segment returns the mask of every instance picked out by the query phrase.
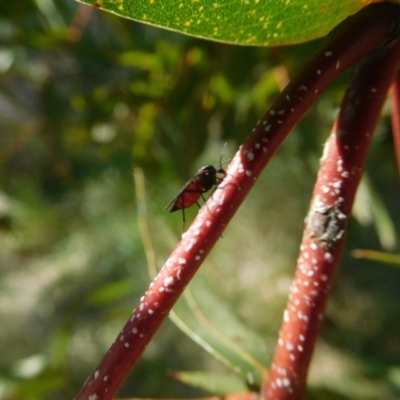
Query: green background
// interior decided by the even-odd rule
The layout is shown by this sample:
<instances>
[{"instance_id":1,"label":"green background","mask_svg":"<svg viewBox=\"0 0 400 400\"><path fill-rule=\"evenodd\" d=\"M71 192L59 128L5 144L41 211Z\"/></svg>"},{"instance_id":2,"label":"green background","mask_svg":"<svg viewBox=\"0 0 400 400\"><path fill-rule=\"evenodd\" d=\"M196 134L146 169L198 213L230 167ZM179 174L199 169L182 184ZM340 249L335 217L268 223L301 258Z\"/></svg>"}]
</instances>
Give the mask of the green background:
<instances>
[{"instance_id":1,"label":"green background","mask_svg":"<svg viewBox=\"0 0 400 400\"><path fill-rule=\"evenodd\" d=\"M285 84L318 48L320 41L289 47L243 47L205 41L129 21L68 0L1 3L0 34L0 343L0 399L72 399L118 333L150 282L147 262L138 225L138 215L133 169L142 168L146 184L146 215L157 266L161 267L181 235L181 213L170 214L162 209L203 163L217 164L225 142L224 160L232 156ZM349 75L345 74L332 85L289 136L197 275L192 291L201 310L221 331L229 319L229 326L245 326L248 332L234 344L246 348L245 339L258 344L261 337L266 367L274 347L293 272L308 204L324 143L339 106ZM400 276L397 268L351 257L351 250L359 248L400 250L395 234L399 227L399 186L390 128L389 108L386 104L368 162L368 181L364 182L341 265L310 374L310 398L349 399L397 398L400 394L400 319ZM206 393L171 378L171 370L210 371L215 378L230 371L167 320L124 385L119 397L161 397L168 398L198 396ZM243 388L243 382L233 374L230 388ZM195 206L186 213L189 223L197 212ZM222 393L222 377L213 388ZM205 378L197 385L205 387Z\"/></svg>"}]
</instances>

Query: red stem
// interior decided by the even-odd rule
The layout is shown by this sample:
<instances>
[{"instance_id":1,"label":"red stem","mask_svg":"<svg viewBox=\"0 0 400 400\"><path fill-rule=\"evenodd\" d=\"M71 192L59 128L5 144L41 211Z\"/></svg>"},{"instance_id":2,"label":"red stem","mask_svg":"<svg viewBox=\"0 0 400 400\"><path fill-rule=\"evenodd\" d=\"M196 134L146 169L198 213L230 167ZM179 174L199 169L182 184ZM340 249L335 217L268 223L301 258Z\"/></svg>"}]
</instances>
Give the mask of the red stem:
<instances>
[{"instance_id":1,"label":"red stem","mask_svg":"<svg viewBox=\"0 0 400 400\"><path fill-rule=\"evenodd\" d=\"M333 79L345 69L360 61L364 56L382 44L389 36L400 15L400 7L390 4L378 4L367 7L356 15L348 19L332 32L326 43L298 76L290 83L257 126L253 134L237 153L227 171L228 175L201 210L190 228L173 252L143 297L129 320L95 371L88 379L77 396L76 400L104 400L112 398L179 297L205 258L221 235L224 228L231 219L262 171L286 136L319 95Z\"/></svg>"},{"instance_id":2,"label":"red stem","mask_svg":"<svg viewBox=\"0 0 400 400\"><path fill-rule=\"evenodd\" d=\"M400 175L400 73L398 73L392 85L391 92L391 116L393 136L395 148L395 152L397 160L398 169Z\"/></svg>"},{"instance_id":3,"label":"red stem","mask_svg":"<svg viewBox=\"0 0 400 400\"><path fill-rule=\"evenodd\" d=\"M360 67L344 97L339 115L325 147L303 238L294 281L291 288L289 300L284 315L284 319L269 378L264 389L264 399L288 400L301 399L304 393L308 368L319 331L325 307L345 241L345 237L355 195L365 164L373 133L377 125L385 98L394 77L400 66L400 41L398 37L385 52L370 57Z\"/></svg>"}]
</instances>

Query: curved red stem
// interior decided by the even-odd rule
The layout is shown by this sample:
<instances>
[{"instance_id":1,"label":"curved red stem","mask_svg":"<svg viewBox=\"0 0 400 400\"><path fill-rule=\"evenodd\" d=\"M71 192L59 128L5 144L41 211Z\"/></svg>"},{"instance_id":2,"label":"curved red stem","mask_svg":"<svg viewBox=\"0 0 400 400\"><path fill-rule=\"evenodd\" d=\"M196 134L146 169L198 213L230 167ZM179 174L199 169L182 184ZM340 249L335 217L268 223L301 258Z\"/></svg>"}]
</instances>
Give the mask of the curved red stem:
<instances>
[{"instance_id":1,"label":"curved red stem","mask_svg":"<svg viewBox=\"0 0 400 400\"><path fill-rule=\"evenodd\" d=\"M354 198L364 167L373 134L379 119L381 110L390 86L400 66L400 40L398 36L393 43L368 59L360 66L347 91L341 106L340 112L331 134L325 146L308 216L296 272L278 341L269 378L264 389L264 399L287 400L301 399L304 393L308 368L319 331L326 304L344 244Z\"/></svg>"},{"instance_id":2,"label":"curved red stem","mask_svg":"<svg viewBox=\"0 0 400 400\"><path fill-rule=\"evenodd\" d=\"M391 116L393 136L395 151L397 162L399 174L400 174L400 73L398 73L392 85L391 92Z\"/></svg>"}]
</instances>

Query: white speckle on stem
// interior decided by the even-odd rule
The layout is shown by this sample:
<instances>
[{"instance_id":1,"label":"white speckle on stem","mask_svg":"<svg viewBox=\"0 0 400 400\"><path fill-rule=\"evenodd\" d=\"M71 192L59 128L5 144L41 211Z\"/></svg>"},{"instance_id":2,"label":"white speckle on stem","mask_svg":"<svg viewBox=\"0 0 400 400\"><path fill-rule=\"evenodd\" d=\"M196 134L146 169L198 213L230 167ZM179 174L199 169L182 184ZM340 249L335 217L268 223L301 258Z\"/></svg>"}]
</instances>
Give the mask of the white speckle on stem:
<instances>
[{"instance_id":1,"label":"white speckle on stem","mask_svg":"<svg viewBox=\"0 0 400 400\"><path fill-rule=\"evenodd\" d=\"M249 161L253 161L254 159L254 153L251 151L250 150L247 154L247 158Z\"/></svg>"}]
</instances>

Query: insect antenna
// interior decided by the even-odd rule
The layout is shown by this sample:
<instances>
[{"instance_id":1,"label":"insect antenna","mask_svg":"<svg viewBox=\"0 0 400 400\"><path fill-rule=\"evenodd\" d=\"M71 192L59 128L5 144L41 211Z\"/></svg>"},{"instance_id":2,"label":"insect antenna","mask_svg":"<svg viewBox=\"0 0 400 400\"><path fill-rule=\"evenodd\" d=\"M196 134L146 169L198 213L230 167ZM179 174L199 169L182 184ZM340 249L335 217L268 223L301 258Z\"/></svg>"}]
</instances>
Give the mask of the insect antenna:
<instances>
[{"instance_id":1,"label":"insect antenna","mask_svg":"<svg viewBox=\"0 0 400 400\"><path fill-rule=\"evenodd\" d=\"M223 163L222 160L227 144L227 142L226 141L223 147L222 151L220 155L219 164L215 167L218 173L225 173L225 170L221 166L231 161L231 159L225 160Z\"/></svg>"}]
</instances>

